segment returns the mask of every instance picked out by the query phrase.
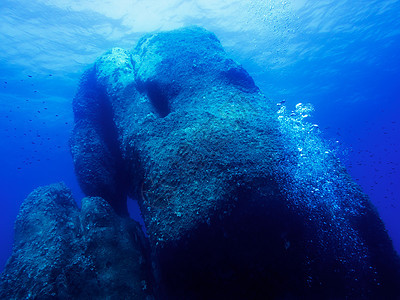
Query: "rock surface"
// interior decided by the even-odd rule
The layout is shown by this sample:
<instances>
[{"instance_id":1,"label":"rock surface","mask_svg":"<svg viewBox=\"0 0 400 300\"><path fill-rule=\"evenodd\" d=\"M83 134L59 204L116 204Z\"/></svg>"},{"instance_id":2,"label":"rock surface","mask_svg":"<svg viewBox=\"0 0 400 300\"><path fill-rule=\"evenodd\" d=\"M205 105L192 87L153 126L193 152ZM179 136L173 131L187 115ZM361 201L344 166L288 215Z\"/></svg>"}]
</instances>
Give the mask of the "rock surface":
<instances>
[{"instance_id":1,"label":"rock surface","mask_svg":"<svg viewBox=\"0 0 400 300\"><path fill-rule=\"evenodd\" d=\"M82 199L82 211L77 207L68 188L63 184L55 184L38 188L28 196L21 208L15 224L15 241L12 255L7 264L0 283L0 299L152 299L152 277L147 245L139 224L134 221L118 217L106 201L98 197L90 197Z\"/></svg>"},{"instance_id":2,"label":"rock surface","mask_svg":"<svg viewBox=\"0 0 400 300\"><path fill-rule=\"evenodd\" d=\"M76 123L72 144L78 174L91 171L90 181L81 180L82 186L99 187L99 196L105 181L109 190L115 189L115 161L122 161L127 180L118 183L128 195L139 200L158 270L158 285L161 291L173 299L254 298L317 297L326 299L350 297L381 297L399 293L399 261L380 219L372 205L311 127L304 120L307 107L300 105L292 115L280 110L260 92L247 72L227 56L215 35L203 29L194 27L147 35L141 39L133 51L114 49L102 56L84 76L74 103ZM74 137L93 127L97 128L98 140L90 142L103 145L104 151L86 151L87 140ZM98 92L103 106L112 112L107 120L95 113L85 114L98 100ZM103 139L105 126L116 128L113 141ZM118 144L118 157L109 154L107 144ZM91 161L101 161L104 172L93 170ZM118 210L121 200L103 195ZM92 157L87 161L80 161L79 156Z\"/></svg>"}]
</instances>

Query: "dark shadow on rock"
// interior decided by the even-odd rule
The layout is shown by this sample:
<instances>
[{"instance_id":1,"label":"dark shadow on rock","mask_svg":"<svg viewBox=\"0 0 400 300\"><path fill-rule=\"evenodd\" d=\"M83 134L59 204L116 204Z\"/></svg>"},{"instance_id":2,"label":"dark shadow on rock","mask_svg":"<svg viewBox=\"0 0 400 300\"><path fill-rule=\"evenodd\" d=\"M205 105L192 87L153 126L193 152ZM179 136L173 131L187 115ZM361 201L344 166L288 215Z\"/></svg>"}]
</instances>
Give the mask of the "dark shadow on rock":
<instances>
[{"instance_id":1,"label":"dark shadow on rock","mask_svg":"<svg viewBox=\"0 0 400 300\"><path fill-rule=\"evenodd\" d=\"M113 207L118 214L122 216L128 216L127 203L126 205L129 178L119 145L117 129L113 120L114 114L112 106L106 93L97 82L93 68L86 72L81 81L81 87L74 99L73 105L75 120L75 126L70 141L70 148L74 161L76 174L80 185L84 193L89 196L98 196L107 200Z\"/></svg>"}]
</instances>

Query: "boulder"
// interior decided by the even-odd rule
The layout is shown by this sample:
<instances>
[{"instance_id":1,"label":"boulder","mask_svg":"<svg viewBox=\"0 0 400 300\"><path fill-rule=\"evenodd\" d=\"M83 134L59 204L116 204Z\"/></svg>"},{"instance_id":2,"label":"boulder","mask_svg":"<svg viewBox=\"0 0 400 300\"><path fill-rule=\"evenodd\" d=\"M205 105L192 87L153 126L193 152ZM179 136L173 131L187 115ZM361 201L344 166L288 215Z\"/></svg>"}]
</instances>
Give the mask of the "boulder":
<instances>
[{"instance_id":1,"label":"boulder","mask_svg":"<svg viewBox=\"0 0 400 300\"><path fill-rule=\"evenodd\" d=\"M80 210L73 199L70 191L64 184L60 183L38 188L29 195L22 205L15 224L15 240L12 253L0 281L0 299L153 299L153 282L147 242L138 223L132 220L119 217L104 199L97 197L87 197L82 200L82 209Z\"/></svg>"}]
</instances>

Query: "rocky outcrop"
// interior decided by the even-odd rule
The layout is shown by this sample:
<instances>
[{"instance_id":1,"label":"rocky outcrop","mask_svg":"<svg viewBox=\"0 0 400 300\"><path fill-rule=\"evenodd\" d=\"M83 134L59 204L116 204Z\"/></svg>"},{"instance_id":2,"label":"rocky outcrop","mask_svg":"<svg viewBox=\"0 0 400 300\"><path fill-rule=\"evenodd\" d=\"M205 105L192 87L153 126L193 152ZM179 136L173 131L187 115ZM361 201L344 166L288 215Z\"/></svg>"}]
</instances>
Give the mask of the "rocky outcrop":
<instances>
[{"instance_id":1,"label":"rocky outcrop","mask_svg":"<svg viewBox=\"0 0 400 300\"><path fill-rule=\"evenodd\" d=\"M13 251L0 281L0 299L153 299L152 287L151 264L148 258L147 244L139 224L132 220L118 217L106 201L98 197L90 197L82 199L82 211L78 208L69 191L63 184L55 184L37 189L29 195L22 205L15 224L15 240Z\"/></svg>"},{"instance_id":2,"label":"rocky outcrop","mask_svg":"<svg viewBox=\"0 0 400 300\"><path fill-rule=\"evenodd\" d=\"M103 196L119 211L121 198L101 191L115 189L116 183L124 187L119 189L139 201L157 266L158 285L162 293L174 299L251 298L318 297L322 298L373 297L398 293L399 263L383 225L368 199L352 181L336 159L302 119L302 106L293 114L277 113L276 106L261 93L248 73L239 65L229 58L214 35L200 28L186 28L179 30L147 35L140 40L132 52L121 49L114 49L102 56L84 76L74 102L76 125L71 144L77 172L84 190L95 189L91 194ZM127 180L121 181L115 179L122 168L115 168L116 161L123 165ZM111 117L103 118L94 105L102 105ZM89 143L100 145L100 151L86 148ZM109 149L118 144L116 157ZM104 133L104 128L113 128L113 134ZM100 167L93 168L92 161L101 162ZM94 128L97 136L85 134ZM92 157L89 161L81 160L82 156Z\"/></svg>"},{"instance_id":3,"label":"rocky outcrop","mask_svg":"<svg viewBox=\"0 0 400 300\"><path fill-rule=\"evenodd\" d=\"M68 296L76 290L83 295L95 280L101 282L96 292L122 299L134 294L141 299L152 294L148 265L138 263L138 257L146 257L143 238L136 225L118 217L127 215L126 200L128 196L138 200L145 223L151 250L156 298L165 299L394 299L400 296L400 264L383 224L373 206L315 131L315 127L305 121L309 107L299 104L294 112L286 113L284 106L279 109L261 93L248 73L238 64L228 57L215 35L201 28L193 27L143 36L132 51L115 48L103 55L83 76L74 101L75 126L70 143L77 176L83 191L88 195L80 213L76 208L64 209L63 216L49 224L63 234L59 245L52 255L38 258L40 262L25 261L25 257L38 256L42 248L55 243L46 236L38 235L43 245L22 256L17 256L26 244L17 232L17 244L2 283L6 290L21 290L16 279L23 268L30 270L22 286L49 294L58 289ZM46 266L44 282L32 280L32 272L42 272L41 266ZM47 225L33 222L30 231L39 232L39 228ZM80 274L85 280L75 280L74 274ZM50 198L70 199L64 195Z\"/></svg>"}]
</instances>

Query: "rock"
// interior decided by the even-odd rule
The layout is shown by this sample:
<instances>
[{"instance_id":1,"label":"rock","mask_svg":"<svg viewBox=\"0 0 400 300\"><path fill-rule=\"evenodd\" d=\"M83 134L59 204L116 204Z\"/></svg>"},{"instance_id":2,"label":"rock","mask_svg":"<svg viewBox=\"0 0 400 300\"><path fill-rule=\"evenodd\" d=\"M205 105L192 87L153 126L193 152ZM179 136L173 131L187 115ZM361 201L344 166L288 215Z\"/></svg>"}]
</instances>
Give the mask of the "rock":
<instances>
[{"instance_id":1,"label":"rock","mask_svg":"<svg viewBox=\"0 0 400 300\"><path fill-rule=\"evenodd\" d=\"M201 28L192 27L144 36L132 52L117 48L106 53L84 74L74 102L75 126L70 143L77 176L83 191L88 195L79 211L65 187L59 185L38 189L24 203L17 221L15 248L2 279L0 296L7 298L33 297L88 298L144 299L154 294L145 238L136 223L117 216L127 216L126 196L138 199L144 219L152 254L156 299L392 299L400 297L400 264L389 237L374 207L308 123L304 121L308 106L298 105L294 113L286 113L283 105L277 113L276 105L263 95L245 69L228 57L215 35Z\"/></svg>"},{"instance_id":2,"label":"rock","mask_svg":"<svg viewBox=\"0 0 400 300\"><path fill-rule=\"evenodd\" d=\"M116 48L101 56L84 76L74 102L76 122L72 143L75 166L82 187L91 195L102 195L118 212L127 195L139 200L153 253L159 294L168 299L321 298L384 298L399 294L399 260L382 223L373 206L322 141L303 120L306 107L299 105L292 115L277 110L275 105L261 93L248 73L238 64L228 57L215 35L201 28L192 27L173 31L150 34L142 38L131 52ZM97 104L106 107L110 117L104 118L94 108ZM95 141L83 138L93 127L96 134ZM125 195L116 197L101 190L122 191ZM78 174L92 172L88 180ZM112 134L104 133L105 128L114 128ZM103 146L86 149L90 143ZM87 156L91 159L78 159Z\"/></svg>"},{"instance_id":3,"label":"rock","mask_svg":"<svg viewBox=\"0 0 400 300\"><path fill-rule=\"evenodd\" d=\"M82 211L77 207L68 188L63 183L38 188L29 195L22 205L15 224L15 241L12 255L8 261L0 282L0 299L152 299L152 285L151 264L148 257L147 243L138 223L132 220L118 217L106 201L98 197L87 197L82 200Z\"/></svg>"},{"instance_id":4,"label":"rock","mask_svg":"<svg viewBox=\"0 0 400 300\"><path fill-rule=\"evenodd\" d=\"M89 196L98 196L108 200L112 199L113 207L116 212L121 216L128 216L127 203L126 205L127 183L124 181L127 176L120 152L118 141L117 130L113 121L113 112L106 95L102 89L93 79L93 72L88 72L83 76L84 88L80 89L74 100L74 106L73 106L76 122L70 141L70 147L74 162L77 177L84 193Z\"/></svg>"}]
</instances>

